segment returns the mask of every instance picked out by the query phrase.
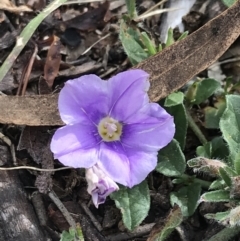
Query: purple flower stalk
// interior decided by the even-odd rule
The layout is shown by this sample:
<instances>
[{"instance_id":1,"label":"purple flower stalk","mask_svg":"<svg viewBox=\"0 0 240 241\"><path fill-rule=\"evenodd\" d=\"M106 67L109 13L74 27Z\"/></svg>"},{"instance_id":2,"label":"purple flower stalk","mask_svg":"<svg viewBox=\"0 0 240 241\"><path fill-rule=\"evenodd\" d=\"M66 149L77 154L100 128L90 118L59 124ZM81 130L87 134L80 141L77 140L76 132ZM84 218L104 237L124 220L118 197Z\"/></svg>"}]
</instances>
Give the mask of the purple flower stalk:
<instances>
[{"instance_id":1,"label":"purple flower stalk","mask_svg":"<svg viewBox=\"0 0 240 241\"><path fill-rule=\"evenodd\" d=\"M59 96L59 109L62 120L66 123L66 126L59 128L54 135L51 144L51 149L54 154L54 157L67 166L78 168L93 168L96 163L100 166L105 175L113 181L129 187L131 187L143 181L152 170L156 167L157 161L157 154L159 150L167 145L173 138L175 131L175 126L172 117L165 110L155 103L149 103L149 99L147 93L150 85L148 79L149 75L142 70L130 70L121 73L105 81L94 75L86 75L79 78L67 81Z\"/></svg>"},{"instance_id":2,"label":"purple flower stalk","mask_svg":"<svg viewBox=\"0 0 240 241\"><path fill-rule=\"evenodd\" d=\"M93 167L86 169L86 179L88 183L88 190L87 188L88 193L92 195L92 199L95 206L98 208L98 205L104 203L106 199L107 196L113 192L119 190L119 188L117 184L109 177L105 174L103 170L97 165L99 164L95 164Z\"/></svg>"}]
</instances>

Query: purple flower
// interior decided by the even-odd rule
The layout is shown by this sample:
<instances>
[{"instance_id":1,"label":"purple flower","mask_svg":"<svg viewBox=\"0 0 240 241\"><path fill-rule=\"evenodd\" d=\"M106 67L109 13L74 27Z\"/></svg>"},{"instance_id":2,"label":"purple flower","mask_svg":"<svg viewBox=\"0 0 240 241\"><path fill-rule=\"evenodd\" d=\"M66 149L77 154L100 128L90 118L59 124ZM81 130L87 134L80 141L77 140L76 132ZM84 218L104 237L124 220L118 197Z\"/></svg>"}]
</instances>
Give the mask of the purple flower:
<instances>
[{"instance_id":1,"label":"purple flower","mask_svg":"<svg viewBox=\"0 0 240 241\"><path fill-rule=\"evenodd\" d=\"M126 186L131 187L143 181L152 170L156 167L158 151L169 143L173 138L175 131L175 126L172 117L165 110L155 103L149 103L147 92L149 88L148 74L141 70L130 70L121 73L105 81L94 75L86 75L79 78L67 81L59 96L59 109L62 120L66 123L66 126L59 128L54 135L51 144L51 149L54 154L54 157L67 166L71 166L75 168L92 168L96 163L100 163L103 171L114 181Z\"/></svg>"},{"instance_id":2,"label":"purple flower","mask_svg":"<svg viewBox=\"0 0 240 241\"><path fill-rule=\"evenodd\" d=\"M92 195L92 199L95 206L98 208L98 205L104 203L106 199L107 196L113 192L119 190L119 188L117 184L109 177L105 174L103 170L97 165L99 164L95 164L93 167L86 169L86 179L88 183L88 190L87 188L88 193Z\"/></svg>"}]
</instances>

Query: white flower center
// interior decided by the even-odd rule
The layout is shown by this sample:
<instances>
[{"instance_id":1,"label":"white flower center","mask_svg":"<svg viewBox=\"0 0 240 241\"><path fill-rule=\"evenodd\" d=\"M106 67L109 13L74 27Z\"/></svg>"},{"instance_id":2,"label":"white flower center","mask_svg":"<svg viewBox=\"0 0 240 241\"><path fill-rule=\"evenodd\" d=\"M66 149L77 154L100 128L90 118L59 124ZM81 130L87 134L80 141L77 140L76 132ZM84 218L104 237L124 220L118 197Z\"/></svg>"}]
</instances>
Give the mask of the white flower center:
<instances>
[{"instance_id":1,"label":"white flower center","mask_svg":"<svg viewBox=\"0 0 240 241\"><path fill-rule=\"evenodd\" d=\"M117 121L110 117L104 117L100 122L98 126L98 131L103 140L108 142L113 141L120 140L120 137L122 133L122 125Z\"/></svg>"}]
</instances>

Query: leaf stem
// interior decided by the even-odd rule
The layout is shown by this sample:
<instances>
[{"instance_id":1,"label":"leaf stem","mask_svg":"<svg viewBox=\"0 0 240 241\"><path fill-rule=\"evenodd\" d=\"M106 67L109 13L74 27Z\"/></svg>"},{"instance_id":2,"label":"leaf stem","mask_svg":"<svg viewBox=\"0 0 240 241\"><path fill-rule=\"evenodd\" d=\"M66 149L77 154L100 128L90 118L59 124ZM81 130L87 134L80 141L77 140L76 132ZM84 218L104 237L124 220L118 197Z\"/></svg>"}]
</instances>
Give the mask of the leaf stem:
<instances>
[{"instance_id":1,"label":"leaf stem","mask_svg":"<svg viewBox=\"0 0 240 241\"><path fill-rule=\"evenodd\" d=\"M128 14L131 19L133 19L137 17L136 4L136 0L125 0L125 1L127 8Z\"/></svg>"},{"instance_id":2,"label":"leaf stem","mask_svg":"<svg viewBox=\"0 0 240 241\"><path fill-rule=\"evenodd\" d=\"M196 176L191 176L187 174L183 174L179 177L177 178L180 178L189 182L196 183L200 184L202 187L208 189L211 184L211 182L203 180L200 179L195 177Z\"/></svg>"},{"instance_id":3,"label":"leaf stem","mask_svg":"<svg viewBox=\"0 0 240 241\"><path fill-rule=\"evenodd\" d=\"M198 138L199 140L203 145L207 143L208 142L207 140L200 129L195 122L192 117L187 108L186 107L186 112L188 123L189 126Z\"/></svg>"}]
</instances>

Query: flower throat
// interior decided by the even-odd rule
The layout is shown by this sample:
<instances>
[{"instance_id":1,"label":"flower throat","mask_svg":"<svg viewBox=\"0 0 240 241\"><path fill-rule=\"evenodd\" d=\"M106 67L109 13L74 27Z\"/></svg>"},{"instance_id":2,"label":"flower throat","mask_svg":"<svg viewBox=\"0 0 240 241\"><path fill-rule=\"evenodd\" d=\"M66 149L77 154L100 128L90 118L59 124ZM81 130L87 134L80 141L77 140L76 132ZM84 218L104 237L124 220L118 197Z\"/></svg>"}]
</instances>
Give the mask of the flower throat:
<instances>
[{"instance_id":1,"label":"flower throat","mask_svg":"<svg viewBox=\"0 0 240 241\"><path fill-rule=\"evenodd\" d=\"M120 137L122 133L122 125L117 121L110 117L106 117L102 119L98 125L98 131L103 140L107 142L115 141L120 140Z\"/></svg>"}]
</instances>

